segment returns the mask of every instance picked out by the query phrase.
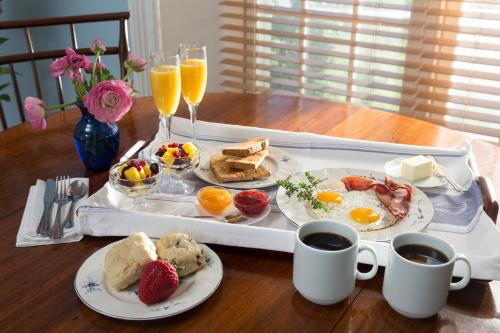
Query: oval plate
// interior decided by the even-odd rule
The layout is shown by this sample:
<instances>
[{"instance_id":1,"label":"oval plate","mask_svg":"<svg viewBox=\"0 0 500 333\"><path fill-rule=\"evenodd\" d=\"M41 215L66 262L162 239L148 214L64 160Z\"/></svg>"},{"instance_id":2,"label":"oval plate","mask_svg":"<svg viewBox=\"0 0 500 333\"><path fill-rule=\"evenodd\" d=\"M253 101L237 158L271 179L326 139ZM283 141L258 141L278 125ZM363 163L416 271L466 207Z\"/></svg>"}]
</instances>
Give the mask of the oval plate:
<instances>
[{"instance_id":1,"label":"oval plate","mask_svg":"<svg viewBox=\"0 0 500 333\"><path fill-rule=\"evenodd\" d=\"M406 217L398 222L394 225L381 230L358 232L361 239L373 241L386 241L390 240L400 233L411 232L416 232L422 230L432 219L434 212L432 204L430 200L422 191L413 186L413 192L412 201L409 212ZM300 202L293 196L290 198L285 194L285 190L280 187L277 192L276 199L278 206L282 212L290 221L298 226L318 219L309 214L304 204ZM374 179L383 182L385 175L384 173L369 170L340 168L338 169L331 168L311 171L314 176L322 179L327 178L331 180L339 180L346 176L362 176ZM295 183L304 179L304 174L300 173L292 177L291 181ZM396 182L406 182L400 179L394 178Z\"/></svg>"},{"instance_id":2,"label":"oval plate","mask_svg":"<svg viewBox=\"0 0 500 333\"><path fill-rule=\"evenodd\" d=\"M179 287L171 297L163 302L147 306L138 299L138 283L122 291L118 292L108 286L103 277L104 258L108 250L119 242L119 241L105 246L87 258L78 271L74 282L74 286L77 294L84 304L95 311L109 317L127 320L150 320L168 317L184 312L198 305L210 297L216 290L220 284L223 274L222 263L217 254L204 244L200 244L204 252L207 264L204 268L189 276L181 279Z\"/></svg>"},{"instance_id":3,"label":"oval plate","mask_svg":"<svg viewBox=\"0 0 500 333\"><path fill-rule=\"evenodd\" d=\"M284 150L271 146L269 154L262 163L271 172L271 176L265 179L260 180L220 183L213 174L210 167L210 160L211 156L221 154L222 149L231 145L222 145L224 146L209 147L200 151L200 162L194 171L195 175L207 182L215 185L237 189L252 189L263 188L275 185L276 181L296 172L298 167L297 160L291 156Z\"/></svg>"}]
</instances>

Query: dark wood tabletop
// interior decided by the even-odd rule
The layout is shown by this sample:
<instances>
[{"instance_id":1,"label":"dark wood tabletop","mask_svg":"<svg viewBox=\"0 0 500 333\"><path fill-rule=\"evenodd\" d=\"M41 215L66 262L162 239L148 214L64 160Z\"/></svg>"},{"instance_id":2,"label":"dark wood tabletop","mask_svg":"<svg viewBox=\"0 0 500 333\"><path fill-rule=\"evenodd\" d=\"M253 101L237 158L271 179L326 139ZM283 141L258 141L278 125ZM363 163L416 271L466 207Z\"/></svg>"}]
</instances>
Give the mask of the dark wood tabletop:
<instances>
[{"instance_id":1,"label":"dark wood tabletop","mask_svg":"<svg viewBox=\"0 0 500 333\"><path fill-rule=\"evenodd\" d=\"M315 305L301 297L292 284L292 254L285 253L211 245L224 264L224 277L218 290L206 301L195 308L174 317L148 322L135 322L112 319L96 313L81 302L74 291L73 282L76 272L85 259L98 249L118 239L110 237L85 237L81 242L36 247L16 248L15 241L30 186L38 179L54 178L59 175L90 176L91 192L96 192L107 180L107 173L87 171L78 158L72 142L73 129L80 116L76 109L50 115L47 131L32 130L28 124L19 125L0 133L0 166L0 332L137 332L147 330L155 331L218 332L327 332L500 332L500 282L472 282L463 290L450 292L447 306L435 316L424 320L408 319L394 312L384 300L382 294L383 268L372 281L358 281L352 294L343 302L330 306ZM304 131L343 137L429 146L450 147L464 139L460 133L417 120L365 108L318 100L272 95L223 94L207 94L199 109L199 119L214 122L255 126L294 131ZM149 140L158 128L158 116L151 97L136 98L132 111L119 123L121 134L120 154L124 153L139 140ZM496 189L500 190L500 148L477 140L473 146L481 173L492 178ZM188 116L184 103L177 114Z\"/></svg>"}]
</instances>

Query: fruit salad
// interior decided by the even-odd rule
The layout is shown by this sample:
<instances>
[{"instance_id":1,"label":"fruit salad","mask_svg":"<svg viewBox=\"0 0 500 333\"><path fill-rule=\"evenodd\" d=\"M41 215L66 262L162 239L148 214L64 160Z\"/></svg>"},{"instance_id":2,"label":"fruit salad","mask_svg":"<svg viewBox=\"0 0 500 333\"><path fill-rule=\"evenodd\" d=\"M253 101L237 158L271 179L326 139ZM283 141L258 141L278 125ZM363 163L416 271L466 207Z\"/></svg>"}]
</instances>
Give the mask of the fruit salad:
<instances>
[{"instance_id":1,"label":"fruit salad","mask_svg":"<svg viewBox=\"0 0 500 333\"><path fill-rule=\"evenodd\" d=\"M198 163L198 151L197 146L190 142L187 142L182 144L173 142L161 145L154 154L156 159L164 165L168 169L173 169L177 171L181 171L185 169L189 169L194 166Z\"/></svg>"},{"instance_id":2,"label":"fruit salad","mask_svg":"<svg viewBox=\"0 0 500 333\"><path fill-rule=\"evenodd\" d=\"M125 162L122 162L115 165L110 169L109 177L111 186L116 190L130 197L138 197L148 195L154 193L158 187L163 173L158 163L154 162L149 162L145 160L132 159Z\"/></svg>"},{"instance_id":3,"label":"fruit salad","mask_svg":"<svg viewBox=\"0 0 500 333\"><path fill-rule=\"evenodd\" d=\"M136 186L140 186L144 184L144 183L148 183L148 179L150 179L159 173L159 167L157 163L153 163L149 164L144 160L131 160L121 164L116 168L116 172L119 176L121 180L136 181L134 182L121 182L125 185Z\"/></svg>"}]
</instances>

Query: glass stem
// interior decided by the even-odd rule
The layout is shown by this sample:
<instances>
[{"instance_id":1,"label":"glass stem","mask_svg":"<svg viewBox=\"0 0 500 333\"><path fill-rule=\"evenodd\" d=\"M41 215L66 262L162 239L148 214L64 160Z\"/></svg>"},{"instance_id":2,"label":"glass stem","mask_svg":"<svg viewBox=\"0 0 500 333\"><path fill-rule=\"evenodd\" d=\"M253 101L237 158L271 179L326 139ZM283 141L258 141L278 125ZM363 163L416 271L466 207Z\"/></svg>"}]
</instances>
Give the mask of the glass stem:
<instances>
[{"instance_id":1,"label":"glass stem","mask_svg":"<svg viewBox=\"0 0 500 333\"><path fill-rule=\"evenodd\" d=\"M171 124L172 116L163 116L163 114L160 118L160 133L166 133L167 135L167 141L170 141L171 139Z\"/></svg>"},{"instance_id":2,"label":"glass stem","mask_svg":"<svg viewBox=\"0 0 500 333\"><path fill-rule=\"evenodd\" d=\"M189 112L190 112L191 126L192 141L196 140L196 130L195 125L197 117L197 113L198 105L200 104L188 104Z\"/></svg>"}]
</instances>

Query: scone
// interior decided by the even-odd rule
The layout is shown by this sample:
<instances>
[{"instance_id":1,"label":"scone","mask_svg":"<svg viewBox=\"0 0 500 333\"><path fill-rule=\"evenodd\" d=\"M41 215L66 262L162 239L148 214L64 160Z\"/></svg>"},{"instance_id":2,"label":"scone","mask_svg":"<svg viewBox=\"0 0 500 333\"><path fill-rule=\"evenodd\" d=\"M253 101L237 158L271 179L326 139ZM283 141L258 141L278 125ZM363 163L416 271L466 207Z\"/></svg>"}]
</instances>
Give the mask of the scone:
<instances>
[{"instance_id":1,"label":"scone","mask_svg":"<svg viewBox=\"0 0 500 333\"><path fill-rule=\"evenodd\" d=\"M162 236L156 243L156 249L159 258L167 261L176 267L179 277L182 277L190 274L204 267L206 263L203 251L198 243L186 234L182 233L169 233Z\"/></svg>"},{"instance_id":2,"label":"scone","mask_svg":"<svg viewBox=\"0 0 500 333\"><path fill-rule=\"evenodd\" d=\"M149 262L157 259L156 249L154 244L145 233L141 232L132 234L121 242L113 247L106 254L104 262L104 274L109 284L116 290L122 290L126 288L137 281L140 277L144 268Z\"/></svg>"}]
</instances>

